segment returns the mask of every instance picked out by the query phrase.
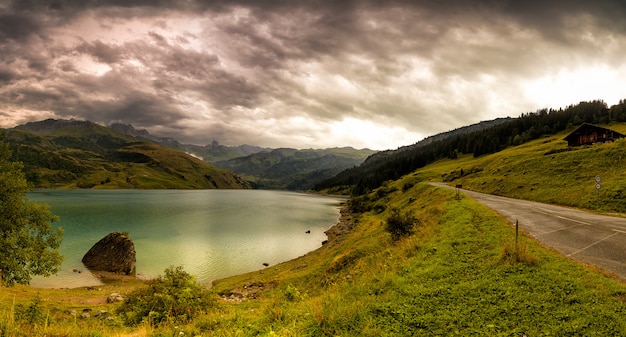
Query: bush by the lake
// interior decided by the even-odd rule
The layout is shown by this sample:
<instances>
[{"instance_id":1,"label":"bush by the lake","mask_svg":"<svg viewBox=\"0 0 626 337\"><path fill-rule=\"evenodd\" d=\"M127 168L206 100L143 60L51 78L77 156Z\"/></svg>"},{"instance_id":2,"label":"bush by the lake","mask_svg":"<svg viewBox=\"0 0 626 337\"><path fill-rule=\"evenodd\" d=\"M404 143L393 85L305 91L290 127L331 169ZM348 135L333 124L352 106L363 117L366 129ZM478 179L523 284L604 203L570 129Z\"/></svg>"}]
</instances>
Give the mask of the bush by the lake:
<instances>
[{"instance_id":1,"label":"bush by the lake","mask_svg":"<svg viewBox=\"0 0 626 337\"><path fill-rule=\"evenodd\" d=\"M402 237L409 236L414 233L415 226L419 220L410 212L401 213L399 209L393 208L390 215L386 220L386 225L385 227L386 231L390 233L393 240L396 241L402 238Z\"/></svg>"},{"instance_id":2,"label":"bush by the lake","mask_svg":"<svg viewBox=\"0 0 626 337\"><path fill-rule=\"evenodd\" d=\"M184 271L182 266L166 268L164 276L160 276L150 282L147 288L139 289L129 294L117 311L127 325L134 325L144 322L156 325L164 322L183 323L188 322L199 315L212 306L214 302L207 291L198 284L193 276Z\"/></svg>"}]
</instances>

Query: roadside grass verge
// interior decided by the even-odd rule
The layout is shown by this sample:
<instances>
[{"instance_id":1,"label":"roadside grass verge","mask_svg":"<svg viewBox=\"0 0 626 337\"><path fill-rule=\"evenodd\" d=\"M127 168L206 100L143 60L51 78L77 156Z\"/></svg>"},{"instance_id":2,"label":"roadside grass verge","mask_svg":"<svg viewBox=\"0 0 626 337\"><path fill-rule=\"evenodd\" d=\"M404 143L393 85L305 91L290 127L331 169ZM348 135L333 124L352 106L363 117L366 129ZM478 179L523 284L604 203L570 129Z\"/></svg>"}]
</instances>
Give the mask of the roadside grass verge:
<instances>
[{"instance_id":1,"label":"roadside grass verge","mask_svg":"<svg viewBox=\"0 0 626 337\"><path fill-rule=\"evenodd\" d=\"M509 224L496 214L468 199L457 200L434 200L445 205L433 236L426 237L414 236L398 247L392 247L368 258L370 268L359 277L344 283L322 297L321 303L332 304L325 310L330 312L308 326L313 335L394 335L399 336L426 335L496 335L505 336L574 335L625 335L626 324L622 318L626 312L626 305L620 298L626 290L624 285L607 278L598 277L597 273L544 248L523 235L521 241L533 255L537 256L537 262L531 266L521 263L512 264L502 260L500 253L503 245L515 235ZM436 193L430 189L423 189L423 193Z\"/></svg>"}]
</instances>

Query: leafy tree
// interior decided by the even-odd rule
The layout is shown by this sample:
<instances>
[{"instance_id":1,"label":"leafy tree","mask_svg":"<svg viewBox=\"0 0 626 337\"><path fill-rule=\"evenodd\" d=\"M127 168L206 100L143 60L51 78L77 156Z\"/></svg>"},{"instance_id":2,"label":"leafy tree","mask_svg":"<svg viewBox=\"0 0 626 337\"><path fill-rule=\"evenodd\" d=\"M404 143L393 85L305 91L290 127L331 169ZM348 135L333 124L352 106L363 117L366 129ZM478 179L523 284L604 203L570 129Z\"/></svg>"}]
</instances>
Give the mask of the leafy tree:
<instances>
[{"instance_id":1,"label":"leafy tree","mask_svg":"<svg viewBox=\"0 0 626 337\"><path fill-rule=\"evenodd\" d=\"M3 131L0 135L0 263L1 282L10 286L16 284L28 284L34 275L49 276L56 273L62 261L62 257L58 251L62 238L62 228L53 229L50 224L59 219L50 212L47 205L34 203L25 198L25 194L29 189L25 176L22 170L23 166L20 162L11 162L11 152L8 145L4 140L6 136Z\"/></svg>"}]
</instances>

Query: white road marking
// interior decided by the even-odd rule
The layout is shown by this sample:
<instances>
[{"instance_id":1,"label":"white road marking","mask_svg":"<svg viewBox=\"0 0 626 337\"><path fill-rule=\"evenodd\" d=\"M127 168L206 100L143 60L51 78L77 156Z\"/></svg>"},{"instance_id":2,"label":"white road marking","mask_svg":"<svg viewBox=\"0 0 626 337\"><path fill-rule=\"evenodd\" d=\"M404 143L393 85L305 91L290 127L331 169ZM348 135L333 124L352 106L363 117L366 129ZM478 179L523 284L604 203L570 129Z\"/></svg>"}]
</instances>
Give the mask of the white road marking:
<instances>
[{"instance_id":1,"label":"white road marking","mask_svg":"<svg viewBox=\"0 0 626 337\"><path fill-rule=\"evenodd\" d=\"M550 231L538 233L539 235L543 235L550 234L561 231L567 230L578 227L586 225L589 225L587 224L582 224L574 226L573 226L561 228Z\"/></svg>"},{"instance_id":2,"label":"white road marking","mask_svg":"<svg viewBox=\"0 0 626 337\"><path fill-rule=\"evenodd\" d=\"M569 254L566 256L571 256L579 253L595 245L612 237L616 235L618 235L618 233L614 233L606 237L591 244L575 252Z\"/></svg>"},{"instance_id":3,"label":"white road marking","mask_svg":"<svg viewBox=\"0 0 626 337\"><path fill-rule=\"evenodd\" d=\"M558 218L574 222L579 223L584 225L588 225L591 226L592 224L586 222L573 219L560 216L555 216Z\"/></svg>"}]
</instances>

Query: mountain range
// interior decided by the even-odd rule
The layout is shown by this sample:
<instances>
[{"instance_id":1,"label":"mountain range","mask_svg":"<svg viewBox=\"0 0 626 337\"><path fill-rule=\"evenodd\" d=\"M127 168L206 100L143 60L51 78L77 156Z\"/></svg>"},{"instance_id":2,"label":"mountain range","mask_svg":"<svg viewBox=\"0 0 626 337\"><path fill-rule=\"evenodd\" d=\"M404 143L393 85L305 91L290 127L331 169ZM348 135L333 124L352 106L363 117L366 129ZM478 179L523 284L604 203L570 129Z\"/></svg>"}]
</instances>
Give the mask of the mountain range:
<instances>
[{"instance_id":1,"label":"mountain range","mask_svg":"<svg viewBox=\"0 0 626 337\"><path fill-rule=\"evenodd\" d=\"M215 141L208 145L202 146L190 144L184 144L174 139L152 135L146 130L137 130L132 125L122 124L111 124L112 129L127 135L152 141L171 148L185 152L213 165L230 170L254 183L257 188L266 189L291 190L310 190L318 183L332 177L343 170L360 165L366 158L377 152L369 149L355 149L350 147L323 149L300 149L287 148L273 149L250 145L232 146L222 145Z\"/></svg>"},{"instance_id":2,"label":"mountain range","mask_svg":"<svg viewBox=\"0 0 626 337\"><path fill-rule=\"evenodd\" d=\"M218 168L182 152L145 140L120 133L112 129L87 121L49 119L44 121L29 123L7 130L7 140L13 152L13 160L22 162L28 181L36 188L121 188L164 189L203 189L226 188L239 189L252 188L251 184L239 176L225 169Z\"/></svg>"},{"instance_id":3,"label":"mountain range","mask_svg":"<svg viewBox=\"0 0 626 337\"><path fill-rule=\"evenodd\" d=\"M345 169L358 166L369 156L377 152L369 149L356 149L349 147L341 148L319 149L309 149L299 150L288 148L284 148L261 152L242 157L216 162L216 166L231 170L256 183L258 188L267 189L302 190L310 190L317 184L334 176Z\"/></svg>"},{"instance_id":4,"label":"mountain range","mask_svg":"<svg viewBox=\"0 0 626 337\"><path fill-rule=\"evenodd\" d=\"M215 141L205 146L182 143L172 138L156 136L127 124L112 124L109 128L89 121L47 119L39 122L32 122L7 130L7 139L13 151L14 160L22 162L28 180L37 188L254 188L292 190L307 190L345 169L359 165L375 151L365 149L357 150L352 148L316 149L301 150L284 148L273 149L250 145L224 146Z\"/></svg>"},{"instance_id":5,"label":"mountain range","mask_svg":"<svg viewBox=\"0 0 626 337\"><path fill-rule=\"evenodd\" d=\"M245 144L238 146L227 146L219 144L215 139L211 144L205 145L198 145L182 143L173 138L167 137L162 137L150 134L146 129L137 129L130 124L112 123L110 128L121 133L137 138L142 139L149 140L174 149L182 151L209 163L220 161L228 160L233 158L245 156L264 151L271 151L271 148L267 148Z\"/></svg>"}]
</instances>

